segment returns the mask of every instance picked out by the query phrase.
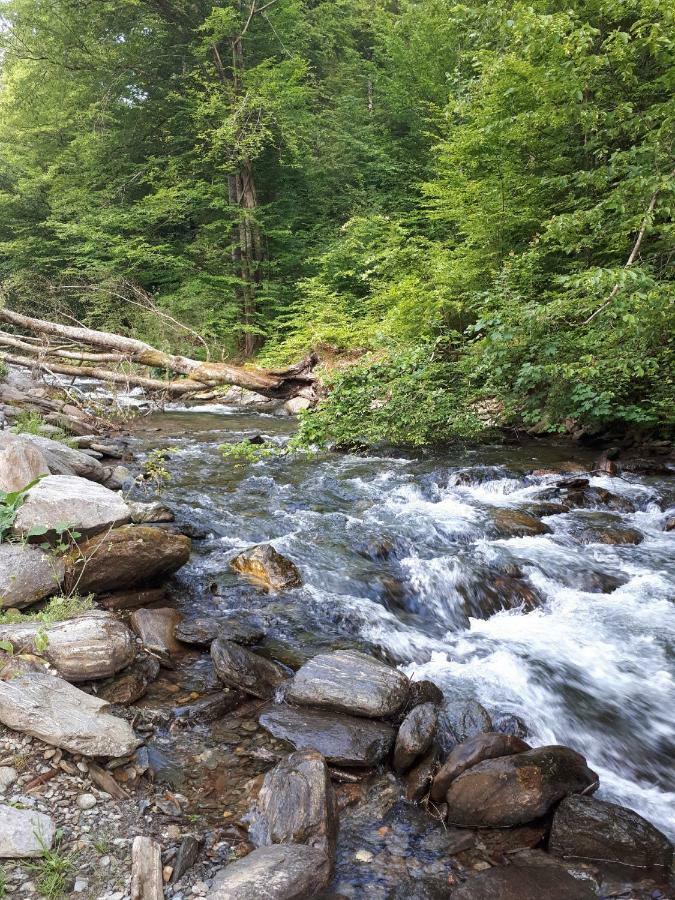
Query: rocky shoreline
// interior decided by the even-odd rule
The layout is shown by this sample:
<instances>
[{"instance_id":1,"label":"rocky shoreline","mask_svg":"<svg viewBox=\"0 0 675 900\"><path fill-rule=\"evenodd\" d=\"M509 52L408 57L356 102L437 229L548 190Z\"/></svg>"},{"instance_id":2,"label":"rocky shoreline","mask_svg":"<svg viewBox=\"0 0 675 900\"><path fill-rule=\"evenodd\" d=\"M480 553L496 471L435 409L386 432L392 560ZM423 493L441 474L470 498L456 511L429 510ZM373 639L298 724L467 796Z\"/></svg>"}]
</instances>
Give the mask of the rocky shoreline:
<instances>
[{"instance_id":1,"label":"rocky shoreline","mask_svg":"<svg viewBox=\"0 0 675 900\"><path fill-rule=\"evenodd\" d=\"M602 897L663 898L672 896L670 840L636 813L595 797L600 780L578 752L563 746L535 747L528 743L527 726L514 716L492 716L477 701L453 703L430 681L412 681L385 660L351 649L336 649L299 662L262 650L266 629L257 616L184 617L166 601L165 581L189 559L191 542L163 504L131 502L123 489L131 482L123 445L107 437L76 448L46 436L0 432L0 490L21 494L0 549L0 793L0 848L7 896L48 896L46 877L52 876L61 895L104 900L294 898L362 896L333 881L340 853L350 853L357 864L375 869L383 864L382 897L399 896L389 879L397 870L416 880L419 898L451 897L457 900ZM492 527L498 535L537 535L548 529L540 517L573 508L625 509L626 498L590 486L583 471L559 475L532 513L498 510ZM302 571L270 545L258 545L233 557L232 570L271 596L302 584ZM534 609L540 602L535 588L516 570L499 573L479 597L467 597L465 614L487 618L498 608ZM209 727L227 750L228 764L204 751L192 771L178 772L163 751L163 735L189 726ZM637 543L641 538L610 521L589 539L610 543ZM180 681L185 660L205 668L199 686ZM359 847L338 838L362 833L365 821L372 837ZM210 827L195 827L193 809L203 807ZM209 801L208 778L230 802ZM364 554L386 553L388 548L368 546Z\"/></svg>"}]
</instances>

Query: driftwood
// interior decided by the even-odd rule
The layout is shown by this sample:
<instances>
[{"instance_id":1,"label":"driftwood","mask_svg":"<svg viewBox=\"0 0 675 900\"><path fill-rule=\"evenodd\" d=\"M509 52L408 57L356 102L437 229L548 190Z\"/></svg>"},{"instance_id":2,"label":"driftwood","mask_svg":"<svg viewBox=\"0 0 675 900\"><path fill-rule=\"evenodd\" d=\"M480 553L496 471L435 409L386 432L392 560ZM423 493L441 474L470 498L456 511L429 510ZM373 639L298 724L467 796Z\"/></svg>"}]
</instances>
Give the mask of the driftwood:
<instances>
[{"instance_id":1,"label":"driftwood","mask_svg":"<svg viewBox=\"0 0 675 900\"><path fill-rule=\"evenodd\" d=\"M149 836L136 836L132 845L132 867L131 900L161 900L164 896L160 845Z\"/></svg>"},{"instance_id":2,"label":"driftwood","mask_svg":"<svg viewBox=\"0 0 675 900\"><path fill-rule=\"evenodd\" d=\"M140 340L80 326L66 325L23 315L0 307L0 321L22 331L37 335L41 340L37 342L33 336L17 335L0 331L0 344L21 353L0 352L0 359L17 366L40 369L45 372L90 378L115 383L142 387L149 391L160 391L170 395L182 395L224 385L234 385L272 398L287 399L298 395L311 396L315 379L311 371L317 361L313 354L289 369L271 371L219 362L206 362L164 352ZM147 377L134 371L123 371L91 365L79 365L74 363L101 363L105 362L160 369L175 377L169 380ZM53 346L50 342L54 339L61 340L61 345Z\"/></svg>"}]
</instances>

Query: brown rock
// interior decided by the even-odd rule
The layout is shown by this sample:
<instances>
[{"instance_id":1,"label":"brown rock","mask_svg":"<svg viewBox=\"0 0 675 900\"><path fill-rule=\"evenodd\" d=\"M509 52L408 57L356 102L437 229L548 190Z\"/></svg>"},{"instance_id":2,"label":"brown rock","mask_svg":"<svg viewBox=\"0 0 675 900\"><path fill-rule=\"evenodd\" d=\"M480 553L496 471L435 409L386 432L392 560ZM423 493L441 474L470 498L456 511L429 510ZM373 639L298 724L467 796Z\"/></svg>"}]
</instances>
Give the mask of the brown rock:
<instances>
[{"instance_id":1,"label":"brown rock","mask_svg":"<svg viewBox=\"0 0 675 900\"><path fill-rule=\"evenodd\" d=\"M166 607L157 609L140 609L133 612L129 620L131 627L141 640L145 649L157 654L164 659L168 659L171 655L179 653L182 649L179 643L174 639L174 631L177 625L182 619L182 614L173 608Z\"/></svg>"},{"instance_id":2,"label":"brown rock","mask_svg":"<svg viewBox=\"0 0 675 900\"><path fill-rule=\"evenodd\" d=\"M262 699L270 699L278 688L287 678L287 674L281 666L254 653L232 642L218 638L211 645L211 655L218 678L229 686Z\"/></svg>"},{"instance_id":3,"label":"brown rock","mask_svg":"<svg viewBox=\"0 0 675 900\"><path fill-rule=\"evenodd\" d=\"M97 593L127 589L139 584L149 583L172 574L189 560L191 542L186 536L169 534L151 526L130 526L117 528L84 541L66 559L66 590L76 589L81 593Z\"/></svg>"},{"instance_id":4,"label":"brown rock","mask_svg":"<svg viewBox=\"0 0 675 900\"><path fill-rule=\"evenodd\" d=\"M432 799L439 802L444 800L451 782L465 771L485 760L492 759L523 752L532 749L520 738L494 732L478 734L458 745L451 751L445 762L434 778L431 794Z\"/></svg>"},{"instance_id":5,"label":"brown rock","mask_svg":"<svg viewBox=\"0 0 675 900\"><path fill-rule=\"evenodd\" d=\"M577 879L558 867L533 866L511 866L489 869L472 876L462 885L452 890L449 895L452 900L597 900L597 895L588 881Z\"/></svg>"},{"instance_id":6,"label":"brown rock","mask_svg":"<svg viewBox=\"0 0 675 900\"><path fill-rule=\"evenodd\" d=\"M636 545L641 543L644 539L644 535L637 529L626 527L591 527L584 529L580 536L582 541L589 543L601 543L607 545L622 545L627 544Z\"/></svg>"},{"instance_id":7,"label":"brown rock","mask_svg":"<svg viewBox=\"0 0 675 900\"><path fill-rule=\"evenodd\" d=\"M426 753L433 741L436 730L438 715L438 707L432 703L425 703L414 708L406 717L400 727L397 735L394 752L393 765L395 771L400 774L408 770L418 757Z\"/></svg>"},{"instance_id":8,"label":"brown rock","mask_svg":"<svg viewBox=\"0 0 675 900\"><path fill-rule=\"evenodd\" d=\"M520 510L501 508L493 511L493 521L501 537L517 537L539 535L551 533L551 528L532 515Z\"/></svg>"},{"instance_id":9,"label":"brown rock","mask_svg":"<svg viewBox=\"0 0 675 900\"><path fill-rule=\"evenodd\" d=\"M165 600L167 592L165 587L140 589L116 592L97 596L97 603L104 608L111 611L134 609L145 607L150 607Z\"/></svg>"},{"instance_id":10,"label":"brown rock","mask_svg":"<svg viewBox=\"0 0 675 900\"><path fill-rule=\"evenodd\" d=\"M592 790L598 784L598 776L588 768L584 757L567 747L549 746L481 762L466 770L451 782L446 795L449 823L466 827L499 827L523 824L544 815L554 803L571 794Z\"/></svg>"},{"instance_id":11,"label":"brown rock","mask_svg":"<svg viewBox=\"0 0 675 900\"><path fill-rule=\"evenodd\" d=\"M255 584L271 591L279 591L301 586L302 580L299 571L293 562L279 553L270 545L258 545L235 556L230 563L233 570L242 575Z\"/></svg>"},{"instance_id":12,"label":"brown rock","mask_svg":"<svg viewBox=\"0 0 675 900\"><path fill-rule=\"evenodd\" d=\"M97 696L110 704L127 705L134 703L145 694L150 683L157 678L160 668L159 662L155 658L144 653L140 653L131 665L118 674L115 679L102 685L97 692Z\"/></svg>"}]
</instances>

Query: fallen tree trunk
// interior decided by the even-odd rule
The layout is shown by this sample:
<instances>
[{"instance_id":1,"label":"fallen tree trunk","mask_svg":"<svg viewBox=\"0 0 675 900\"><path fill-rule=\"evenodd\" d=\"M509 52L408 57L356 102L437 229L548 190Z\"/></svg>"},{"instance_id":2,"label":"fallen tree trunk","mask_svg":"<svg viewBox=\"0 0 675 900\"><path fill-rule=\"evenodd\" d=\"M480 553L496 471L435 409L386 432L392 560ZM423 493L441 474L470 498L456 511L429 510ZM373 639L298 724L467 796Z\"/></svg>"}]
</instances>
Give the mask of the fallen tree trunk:
<instances>
[{"instance_id":1,"label":"fallen tree trunk","mask_svg":"<svg viewBox=\"0 0 675 900\"><path fill-rule=\"evenodd\" d=\"M272 372L235 366L226 363L206 362L163 352L140 340L80 326L65 325L23 315L0 307L0 321L44 337L54 337L101 350L107 353L117 354L133 364L162 369L173 374L187 376L187 383L181 381L165 382L158 379L146 379L104 369L67 366L49 359L51 354L47 346L23 344L20 349L43 358L36 360L25 357L12 357L8 354L0 354L0 358L25 366L35 366L63 374L85 376L118 383L134 384L152 390L160 390L172 393L185 393L219 385L235 385L274 398L288 399L301 392L310 394L315 378L310 373L317 359L312 355L290 369ZM17 337L13 341L21 343Z\"/></svg>"}]
</instances>

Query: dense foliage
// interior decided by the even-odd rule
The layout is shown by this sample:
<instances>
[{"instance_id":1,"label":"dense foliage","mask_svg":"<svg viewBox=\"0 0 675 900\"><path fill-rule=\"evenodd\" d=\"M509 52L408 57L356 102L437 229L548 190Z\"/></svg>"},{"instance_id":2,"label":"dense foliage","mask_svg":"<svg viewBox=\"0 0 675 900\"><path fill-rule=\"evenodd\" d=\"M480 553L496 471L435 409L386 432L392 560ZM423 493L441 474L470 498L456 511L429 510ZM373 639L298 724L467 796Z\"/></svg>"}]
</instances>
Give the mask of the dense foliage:
<instances>
[{"instance_id":1,"label":"dense foliage","mask_svg":"<svg viewBox=\"0 0 675 900\"><path fill-rule=\"evenodd\" d=\"M0 282L14 307L61 315L198 352L197 331L217 353L257 355L262 362L292 360L312 347L324 356L332 389L323 407L303 420L306 440L432 442L509 423L545 430L673 428L673 330L675 8L664 0L536 0L532 3L429 0L3 0L2 91L0 95Z\"/></svg>"}]
</instances>

